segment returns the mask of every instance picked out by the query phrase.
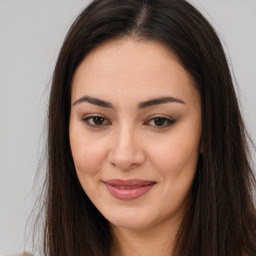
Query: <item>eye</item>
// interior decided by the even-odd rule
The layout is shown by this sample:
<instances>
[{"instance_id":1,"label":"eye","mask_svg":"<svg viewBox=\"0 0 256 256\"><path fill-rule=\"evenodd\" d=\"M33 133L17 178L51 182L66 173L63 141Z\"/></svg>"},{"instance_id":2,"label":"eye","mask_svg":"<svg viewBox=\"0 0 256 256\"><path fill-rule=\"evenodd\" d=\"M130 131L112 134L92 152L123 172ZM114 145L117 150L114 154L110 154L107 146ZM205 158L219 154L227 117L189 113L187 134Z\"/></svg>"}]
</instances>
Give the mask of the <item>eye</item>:
<instances>
[{"instance_id":1,"label":"eye","mask_svg":"<svg viewBox=\"0 0 256 256\"><path fill-rule=\"evenodd\" d=\"M112 124L105 118L101 116L90 116L83 119L83 121L89 126L97 128L100 127L107 125L108 125Z\"/></svg>"},{"instance_id":2,"label":"eye","mask_svg":"<svg viewBox=\"0 0 256 256\"><path fill-rule=\"evenodd\" d=\"M164 117L158 116L159 117L155 117L151 119L145 123L146 125L153 126L159 128L163 128L167 127L171 125L176 121L174 120L172 120Z\"/></svg>"}]
</instances>

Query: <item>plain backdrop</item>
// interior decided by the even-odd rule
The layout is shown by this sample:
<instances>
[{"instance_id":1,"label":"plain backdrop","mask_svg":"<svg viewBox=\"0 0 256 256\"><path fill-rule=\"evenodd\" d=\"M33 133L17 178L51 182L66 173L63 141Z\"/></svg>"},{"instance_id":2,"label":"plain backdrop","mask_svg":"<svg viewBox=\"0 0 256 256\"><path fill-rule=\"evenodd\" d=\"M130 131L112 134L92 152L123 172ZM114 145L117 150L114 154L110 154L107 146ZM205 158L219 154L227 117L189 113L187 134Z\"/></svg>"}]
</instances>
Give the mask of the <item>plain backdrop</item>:
<instances>
[{"instance_id":1,"label":"plain backdrop","mask_svg":"<svg viewBox=\"0 0 256 256\"><path fill-rule=\"evenodd\" d=\"M60 47L68 29L74 19L89 1L75 0L0 0L0 255L24 251L25 242L27 251L31 249L30 238L26 243L25 234L26 222L35 200L40 184L33 185L34 178L38 167L38 163L43 150L44 140L44 127L51 76ZM256 104L255 100L256 90L256 63L256 0L198 0L191 2L201 10L216 29L223 43L239 88L239 100L241 104L243 116L254 142L256 141ZM27 231L31 230L31 224L27 224Z\"/></svg>"}]
</instances>

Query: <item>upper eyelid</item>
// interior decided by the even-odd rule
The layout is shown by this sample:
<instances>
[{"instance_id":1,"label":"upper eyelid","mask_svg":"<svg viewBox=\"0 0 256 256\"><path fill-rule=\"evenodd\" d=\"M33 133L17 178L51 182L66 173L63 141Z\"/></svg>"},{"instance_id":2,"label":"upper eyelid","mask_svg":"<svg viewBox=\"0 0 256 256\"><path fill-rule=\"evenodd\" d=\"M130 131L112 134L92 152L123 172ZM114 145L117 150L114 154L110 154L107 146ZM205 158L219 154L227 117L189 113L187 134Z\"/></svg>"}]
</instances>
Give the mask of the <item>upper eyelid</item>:
<instances>
[{"instance_id":1,"label":"upper eyelid","mask_svg":"<svg viewBox=\"0 0 256 256\"><path fill-rule=\"evenodd\" d=\"M93 117L99 117L97 116L101 117L106 118L103 114L97 113L87 113L89 114L84 114L82 118Z\"/></svg>"},{"instance_id":2,"label":"upper eyelid","mask_svg":"<svg viewBox=\"0 0 256 256\"><path fill-rule=\"evenodd\" d=\"M98 117L102 118L109 122L110 122L107 118L101 115L88 115L90 116L86 116L82 117L82 120L88 120L93 118Z\"/></svg>"},{"instance_id":3,"label":"upper eyelid","mask_svg":"<svg viewBox=\"0 0 256 256\"><path fill-rule=\"evenodd\" d=\"M161 117L163 116L159 116L151 118L146 121L147 122L151 121L157 118L161 118L166 120L167 121L175 122L176 120L171 118Z\"/></svg>"},{"instance_id":4,"label":"upper eyelid","mask_svg":"<svg viewBox=\"0 0 256 256\"><path fill-rule=\"evenodd\" d=\"M170 118L162 116L155 116L157 117L149 118L148 121L149 121L159 118L165 119L170 121L174 121L174 119L172 118Z\"/></svg>"},{"instance_id":5,"label":"upper eyelid","mask_svg":"<svg viewBox=\"0 0 256 256\"><path fill-rule=\"evenodd\" d=\"M168 115L158 114L153 114L155 115L151 115L148 117L147 118L148 121L156 118L163 118L169 120L173 120L171 121L177 120L173 117Z\"/></svg>"}]
</instances>

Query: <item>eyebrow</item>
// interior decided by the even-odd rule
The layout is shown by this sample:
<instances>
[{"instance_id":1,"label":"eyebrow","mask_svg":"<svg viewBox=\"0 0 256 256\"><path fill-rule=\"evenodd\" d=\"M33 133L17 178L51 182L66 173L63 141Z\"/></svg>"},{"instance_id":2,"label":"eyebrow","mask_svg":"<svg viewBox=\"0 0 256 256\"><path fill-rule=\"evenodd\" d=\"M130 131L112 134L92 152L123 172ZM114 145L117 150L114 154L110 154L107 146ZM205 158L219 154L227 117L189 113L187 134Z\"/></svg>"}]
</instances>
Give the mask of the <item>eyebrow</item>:
<instances>
[{"instance_id":1,"label":"eyebrow","mask_svg":"<svg viewBox=\"0 0 256 256\"><path fill-rule=\"evenodd\" d=\"M166 103L176 103L185 104L185 102L184 101L174 97L162 97L158 98L152 99L145 101L141 102L138 104L138 108L141 109L142 109L156 105L158 105ZM96 98L88 96L83 96L74 102L73 105L76 105L81 103L86 102L103 107L107 108L114 109L114 106L109 102Z\"/></svg>"},{"instance_id":2,"label":"eyebrow","mask_svg":"<svg viewBox=\"0 0 256 256\"><path fill-rule=\"evenodd\" d=\"M83 102L87 102L95 105L102 106L102 107L114 109L113 105L110 103L100 99L88 96L84 96L75 101L73 105L76 105Z\"/></svg>"},{"instance_id":3,"label":"eyebrow","mask_svg":"<svg viewBox=\"0 0 256 256\"><path fill-rule=\"evenodd\" d=\"M186 103L182 100L172 97L162 97L158 98L149 100L139 103L139 109L144 109L142 108L150 107L154 105L158 105L166 103L179 103L184 104Z\"/></svg>"}]
</instances>

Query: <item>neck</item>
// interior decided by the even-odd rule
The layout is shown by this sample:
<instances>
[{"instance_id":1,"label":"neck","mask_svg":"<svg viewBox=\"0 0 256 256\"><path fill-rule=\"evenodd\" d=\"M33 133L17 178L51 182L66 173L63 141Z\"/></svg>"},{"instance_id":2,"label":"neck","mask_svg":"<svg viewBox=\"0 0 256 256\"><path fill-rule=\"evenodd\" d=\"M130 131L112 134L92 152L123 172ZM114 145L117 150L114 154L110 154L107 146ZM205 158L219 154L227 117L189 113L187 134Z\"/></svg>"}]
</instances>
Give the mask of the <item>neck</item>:
<instances>
[{"instance_id":1,"label":"neck","mask_svg":"<svg viewBox=\"0 0 256 256\"><path fill-rule=\"evenodd\" d=\"M177 221L170 223L164 223L160 226L152 227L146 229L142 229L138 230L122 228L111 225L111 229L113 240L111 251L111 256L146 256L156 256L154 255L163 256L168 256L172 255L174 249L176 237L178 231L181 223L181 221Z\"/></svg>"}]
</instances>

